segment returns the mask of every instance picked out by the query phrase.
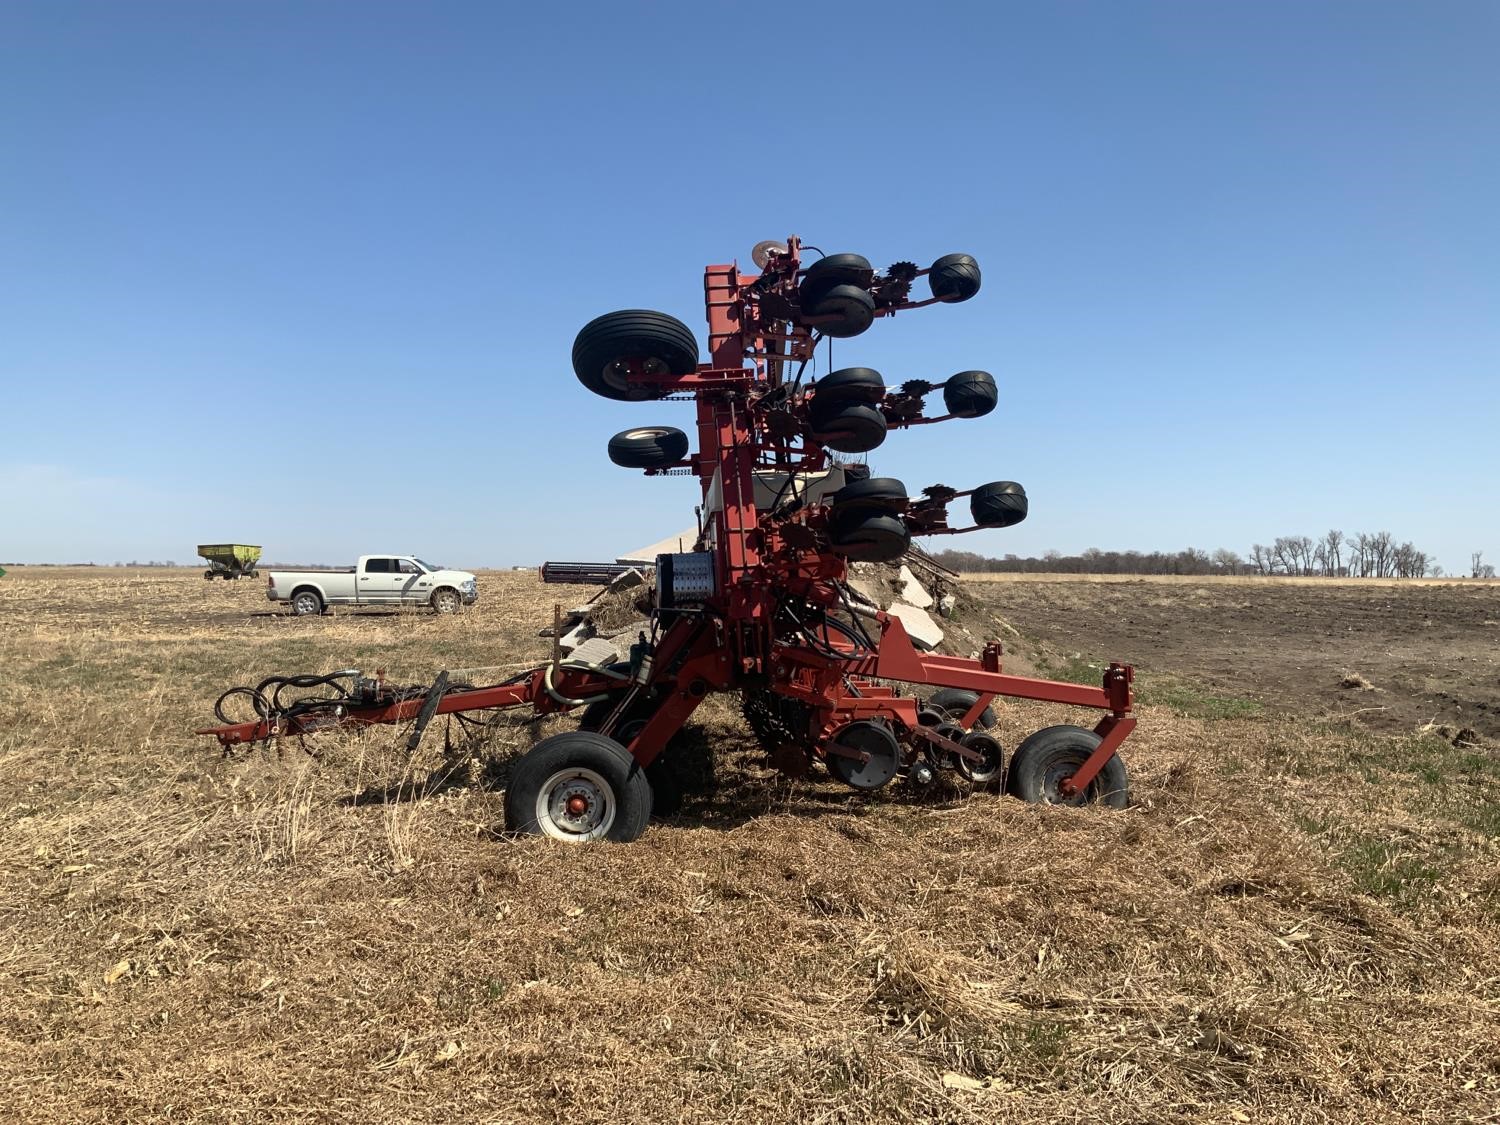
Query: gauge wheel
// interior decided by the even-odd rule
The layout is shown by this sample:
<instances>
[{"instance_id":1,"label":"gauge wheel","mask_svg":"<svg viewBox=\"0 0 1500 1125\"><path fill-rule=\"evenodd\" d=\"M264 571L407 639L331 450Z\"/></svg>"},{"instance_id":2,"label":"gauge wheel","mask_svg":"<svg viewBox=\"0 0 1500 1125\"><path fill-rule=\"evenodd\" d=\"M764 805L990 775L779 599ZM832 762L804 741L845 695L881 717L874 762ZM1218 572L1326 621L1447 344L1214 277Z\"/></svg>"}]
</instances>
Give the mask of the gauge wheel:
<instances>
[{"instance_id":1,"label":"gauge wheel","mask_svg":"<svg viewBox=\"0 0 1500 1125\"><path fill-rule=\"evenodd\" d=\"M613 436L608 442L608 456L613 463L622 467L643 469L663 467L680 463L687 457L690 440L684 431L671 427L640 427L620 432Z\"/></svg>"}]
</instances>

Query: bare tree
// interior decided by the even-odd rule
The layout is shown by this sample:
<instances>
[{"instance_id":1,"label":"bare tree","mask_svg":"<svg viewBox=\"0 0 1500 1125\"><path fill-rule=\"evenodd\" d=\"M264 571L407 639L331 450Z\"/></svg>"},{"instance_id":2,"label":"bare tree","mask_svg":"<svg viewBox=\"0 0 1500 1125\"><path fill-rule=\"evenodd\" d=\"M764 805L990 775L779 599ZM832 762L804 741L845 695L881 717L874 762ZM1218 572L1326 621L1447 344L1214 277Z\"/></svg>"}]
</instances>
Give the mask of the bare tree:
<instances>
[{"instance_id":1,"label":"bare tree","mask_svg":"<svg viewBox=\"0 0 1500 1125\"><path fill-rule=\"evenodd\" d=\"M1471 552L1471 577L1478 578L1485 576L1482 573L1484 566L1482 558L1483 554L1483 550Z\"/></svg>"},{"instance_id":2,"label":"bare tree","mask_svg":"<svg viewBox=\"0 0 1500 1125\"><path fill-rule=\"evenodd\" d=\"M1341 530L1330 529L1326 534L1323 540L1324 560L1324 574L1330 576L1339 576L1343 568L1341 550L1344 539L1344 534Z\"/></svg>"},{"instance_id":3,"label":"bare tree","mask_svg":"<svg viewBox=\"0 0 1500 1125\"><path fill-rule=\"evenodd\" d=\"M1218 572L1231 575L1240 575L1246 568L1245 563L1236 552L1223 548L1219 548L1212 554L1212 565Z\"/></svg>"}]
</instances>

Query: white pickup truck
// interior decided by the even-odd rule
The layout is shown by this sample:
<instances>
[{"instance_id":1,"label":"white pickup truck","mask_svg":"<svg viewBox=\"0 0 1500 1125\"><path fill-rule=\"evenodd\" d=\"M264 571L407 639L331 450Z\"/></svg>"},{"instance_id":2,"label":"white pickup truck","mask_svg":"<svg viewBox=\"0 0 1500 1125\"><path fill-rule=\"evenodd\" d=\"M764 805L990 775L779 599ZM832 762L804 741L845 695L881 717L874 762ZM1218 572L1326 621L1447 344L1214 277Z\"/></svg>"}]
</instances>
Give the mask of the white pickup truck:
<instances>
[{"instance_id":1,"label":"white pickup truck","mask_svg":"<svg viewBox=\"0 0 1500 1125\"><path fill-rule=\"evenodd\" d=\"M274 602L289 602L294 616L318 615L333 605L370 606L430 606L439 614L452 614L478 600L475 574L438 567L410 555L370 555L360 557L356 567L300 570L273 570L267 572L267 598Z\"/></svg>"}]
</instances>

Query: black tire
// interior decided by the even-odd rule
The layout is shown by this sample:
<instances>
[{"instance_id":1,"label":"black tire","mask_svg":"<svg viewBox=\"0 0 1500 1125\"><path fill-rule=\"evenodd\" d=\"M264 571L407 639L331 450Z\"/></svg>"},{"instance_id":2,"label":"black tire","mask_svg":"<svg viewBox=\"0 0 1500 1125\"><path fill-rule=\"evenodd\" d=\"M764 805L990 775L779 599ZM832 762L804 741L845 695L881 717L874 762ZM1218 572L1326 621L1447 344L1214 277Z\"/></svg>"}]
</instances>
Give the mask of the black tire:
<instances>
[{"instance_id":1,"label":"black tire","mask_svg":"<svg viewBox=\"0 0 1500 1125\"><path fill-rule=\"evenodd\" d=\"M828 500L837 507L856 504L878 508L898 508L906 503L909 498L904 482L896 478L869 477L848 483L831 495Z\"/></svg>"},{"instance_id":2,"label":"black tire","mask_svg":"<svg viewBox=\"0 0 1500 1125\"><path fill-rule=\"evenodd\" d=\"M618 466L630 468L658 468L680 463L687 456L690 440L684 431L671 427L641 427L620 432L610 439L608 445L608 458Z\"/></svg>"},{"instance_id":3,"label":"black tire","mask_svg":"<svg viewBox=\"0 0 1500 1125\"><path fill-rule=\"evenodd\" d=\"M978 264L972 256L965 254L949 254L939 258L933 264L928 275L929 286L934 297L943 302L955 303L971 299L981 288L981 276Z\"/></svg>"},{"instance_id":4,"label":"black tire","mask_svg":"<svg viewBox=\"0 0 1500 1125\"><path fill-rule=\"evenodd\" d=\"M813 402L826 410L835 404L858 402L874 404L879 403L886 393L886 386L880 373L873 369L862 367L851 367L834 371L813 384L814 397Z\"/></svg>"},{"instance_id":5,"label":"black tire","mask_svg":"<svg viewBox=\"0 0 1500 1125\"><path fill-rule=\"evenodd\" d=\"M874 514L855 510L843 516L836 514L830 523L830 538L833 552L852 561L890 562L900 557L910 548L911 533L899 517L887 514Z\"/></svg>"},{"instance_id":6,"label":"black tire","mask_svg":"<svg viewBox=\"0 0 1500 1125\"><path fill-rule=\"evenodd\" d=\"M652 790L645 774L620 743L597 733L578 730L556 734L536 744L515 763L505 797L506 829L522 835L545 835L569 843L582 843L601 838L624 844L638 838L646 829L652 809ZM574 795L586 804L584 809L574 813L568 805Z\"/></svg>"},{"instance_id":7,"label":"black tire","mask_svg":"<svg viewBox=\"0 0 1500 1125\"><path fill-rule=\"evenodd\" d=\"M866 290L852 285L835 285L810 306L804 305L802 309L804 317L836 318L810 326L824 336L843 339L860 335L872 325L875 313L874 297Z\"/></svg>"},{"instance_id":8,"label":"black tire","mask_svg":"<svg viewBox=\"0 0 1500 1125\"><path fill-rule=\"evenodd\" d=\"M970 499L971 516L976 524L982 527L1004 528L1013 526L1023 521L1028 514L1029 504L1024 488L1019 483L1008 481L998 481L983 485L972 493Z\"/></svg>"},{"instance_id":9,"label":"black tire","mask_svg":"<svg viewBox=\"0 0 1500 1125\"><path fill-rule=\"evenodd\" d=\"M294 591L290 599L291 612L295 616L313 616L320 615L325 609L321 596L315 590L307 589L300 589Z\"/></svg>"},{"instance_id":10,"label":"black tire","mask_svg":"<svg viewBox=\"0 0 1500 1125\"><path fill-rule=\"evenodd\" d=\"M1096 803L1120 809L1128 807L1128 786L1125 766L1118 754L1111 757L1083 793L1065 802L1058 789L1059 783L1082 766L1101 741L1100 735L1086 729L1069 725L1060 725L1043 729L1026 738L1016 750L1009 767L1007 788L1012 795L1031 803L1082 805Z\"/></svg>"},{"instance_id":11,"label":"black tire","mask_svg":"<svg viewBox=\"0 0 1500 1125\"><path fill-rule=\"evenodd\" d=\"M647 310L624 310L603 315L588 323L576 336L572 351L572 363L578 379L594 393L613 400L630 401L661 398L667 392L655 387L633 385L625 372L615 366L627 360L639 360L674 375L686 375L696 370L698 362L698 344L692 330L682 322L666 314Z\"/></svg>"},{"instance_id":12,"label":"black tire","mask_svg":"<svg viewBox=\"0 0 1500 1125\"><path fill-rule=\"evenodd\" d=\"M982 761L976 762L960 757L956 758L955 765L957 772L972 784L982 787L996 787L1004 778L1004 760L1003 749L999 741L991 735L982 731L972 731L958 740L967 748L983 755Z\"/></svg>"},{"instance_id":13,"label":"black tire","mask_svg":"<svg viewBox=\"0 0 1500 1125\"><path fill-rule=\"evenodd\" d=\"M804 271L799 290L800 303L805 307L819 302L835 285L851 285L867 290L873 280L874 271L868 259L859 254L841 253L826 256L813 263Z\"/></svg>"},{"instance_id":14,"label":"black tire","mask_svg":"<svg viewBox=\"0 0 1500 1125\"><path fill-rule=\"evenodd\" d=\"M934 693L927 701L927 707L943 712L955 723L959 722L979 698L978 693L964 689L944 688ZM976 726L985 729L993 728L998 720L992 706L987 706L980 716Z\"/></svg>"},{"instance_id":15,"label":"black tire","mask_svg":"<svg viewBox=\"0 0 1500 1125\"><path fill-rule=\"evenodd\" d=\"M993 411L998 401L998 391L993 377L985 371L974 370L957 373L945 382L943 389L944 406L949 414L964 418L975 418L983 416Z\"/></svg>"},{"instance_id":16,"label":"black tire","mask_svg":"<svg viewBox=\"0 0 1500 1125\"><path fill-rule=\"evenodd\" d=\"M204 572L204 579L212 581L216 576L216 572L211 569Z\"/></svg>"},{"instance_id":17,"label":"black tire","mask_svg":"<svg viewBox=\"0 0 1500 1125\"><path fill-rule=\"evenodd\" d=\"M862 453L871 451L883 443L888 431L888 423L880 410L866 403L837 404L823 411L813 409L811 417L813 436L819 443L832 450L845 453Z\"/></svg>"},{"instance_id":18,"label":"black tire","mask_svg":"<svg viewBox=\"0 0 1500 1125\"><path fill-rule=\"evenodd\" d=\"M430 605L438 615L455 615L461 612L463 604L461 596L458 591L450 587L443 587L434 591L430 599Z\"/></svg>"}]
</instances>

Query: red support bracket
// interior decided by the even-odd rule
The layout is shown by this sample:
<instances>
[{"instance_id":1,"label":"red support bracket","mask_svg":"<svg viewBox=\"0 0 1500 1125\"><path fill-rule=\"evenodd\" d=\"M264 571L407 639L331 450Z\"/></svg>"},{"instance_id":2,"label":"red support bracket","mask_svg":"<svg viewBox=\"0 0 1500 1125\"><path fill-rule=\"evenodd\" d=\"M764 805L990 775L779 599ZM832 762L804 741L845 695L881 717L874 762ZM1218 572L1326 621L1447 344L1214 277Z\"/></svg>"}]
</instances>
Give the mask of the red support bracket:
<instances>
[{"instance_id":1,"label":"red support bracket","mask_svg":"<svg viewBox=\"0 0 1500 1125\"><path fill-rule=\"evenodd\" d=\"M1102 742L1073 776L1062 780L1058 788L1064 798L1070 798L1085 790L1135 727L1137 720L1131 716L1106 715L1095 727L1095 733L1101 735Z\"/></svg>"}]
</instances>

